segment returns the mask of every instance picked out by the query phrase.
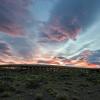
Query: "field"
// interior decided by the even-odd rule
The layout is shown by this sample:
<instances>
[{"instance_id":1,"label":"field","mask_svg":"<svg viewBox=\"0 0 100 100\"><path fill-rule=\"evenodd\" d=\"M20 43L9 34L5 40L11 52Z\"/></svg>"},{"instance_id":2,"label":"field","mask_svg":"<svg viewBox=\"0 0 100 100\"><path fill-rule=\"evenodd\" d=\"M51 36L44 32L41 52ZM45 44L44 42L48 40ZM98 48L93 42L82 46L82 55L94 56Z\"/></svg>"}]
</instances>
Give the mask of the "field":
<instances>
[{"instance_id":1,"label":"field","mask_svg":"<svg viewBox=\"0 0 100 100\"><path fill-rule=\"evenodd\" d=\"M66 70L53 71L37 70L29 70L23 69L25 70L13 69L1 69L0 72L0 100L100 100L100 70L95 69L84 69L66 68Z\"/></svg>"}]
</instances>

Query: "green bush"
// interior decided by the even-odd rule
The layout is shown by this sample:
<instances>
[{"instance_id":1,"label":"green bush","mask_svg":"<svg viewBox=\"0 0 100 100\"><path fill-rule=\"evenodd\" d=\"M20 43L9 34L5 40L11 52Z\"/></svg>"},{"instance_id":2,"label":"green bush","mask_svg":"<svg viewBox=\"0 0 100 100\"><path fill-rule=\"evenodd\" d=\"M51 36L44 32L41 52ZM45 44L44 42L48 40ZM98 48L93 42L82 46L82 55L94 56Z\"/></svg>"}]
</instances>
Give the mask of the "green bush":
<instances>
[{"instance_id":1,"label":"green bush","mask_svg":"<svg viewBox=\"0 0 100 100\"><path fill-rule=\"evenodd\" d=\"M35 100L43 100L43 95L41 93L37 93L35 96Z\"/></svg>"},{"instance_id":2,"label":"green bush","mask_svg":"<svg viewBox=\"0 0 100 100\"><path fill-rule=\"evenodd\" d=\"M71 99L74 100L78 100L80 99L76 96L75 96Z\"/></svg>"},{"instance_id":3,"label":"green bush","mask_svg":"<svg viewBox=\"0 0 100 100\"><path fill-rule=\"evenodd\" d=\"M47 87L46 90L47 91L49 95L56 96L57 95L57 91L56 90L51 88L52 87Z\"/></svg>"},{"instance_id":4,"label":"green bush","mask_svg":"<svg viewBox=\"0 0 100 100\"><path fill-rule=\"evenodd\" d=\"M6 91L2 93L1 97L10 97L11 96L11 92Z\"/></svg>"},{"instance_id":5,"label":"green bush","mask_svg":"<svg viewBox=\"0 0 100 100\"><path fill-rule=\"evenodd\" d=\"M58 94L56 97L56 100L68 100L67 96L65 95Z\"/></svg>"},{"instance_id":6,"label":"green bush","mask_svg":"<svg viewBox=\"0 0 100 100\"><path fill-rule=\"evenodd\" d=\"M35 89L39 87L40 86L39 81L32 79L28 80L27 80L26 84L26 88L30 88L30 89L34 88Z\"/></svg>"},{"instance_id":7,"label":"green bush","mask_svg":"<svg viewBox=\"0 0 100 100\"><path fill-rule=\"evenodd\" d=\"M0 92L9 91L16 91L15 87L8 84L4 82L0 82Z\"/></svg>"}]
</instances>

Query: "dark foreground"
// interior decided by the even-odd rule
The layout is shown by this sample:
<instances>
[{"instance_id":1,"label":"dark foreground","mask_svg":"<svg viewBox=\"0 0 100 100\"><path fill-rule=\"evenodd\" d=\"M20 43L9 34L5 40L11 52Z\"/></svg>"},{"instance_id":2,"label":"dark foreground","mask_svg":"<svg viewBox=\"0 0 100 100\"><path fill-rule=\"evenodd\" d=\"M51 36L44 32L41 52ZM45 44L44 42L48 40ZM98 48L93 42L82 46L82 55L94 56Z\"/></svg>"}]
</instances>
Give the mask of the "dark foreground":
<instances>
[{"instance_id":1,"label":"dark foreground","mask_svg":"<svg viewBox=\"0 0 100 100\"><path fill-rule=\"evenodd\" d=\"M23 69L25 70L19 69L1 69L0 72L0 100L100 100L100 71L99 69L95 70L91 69L82 69L68 68L65 70L52 71L38 70L29 70Z\"/></svg>"}]
</instances>

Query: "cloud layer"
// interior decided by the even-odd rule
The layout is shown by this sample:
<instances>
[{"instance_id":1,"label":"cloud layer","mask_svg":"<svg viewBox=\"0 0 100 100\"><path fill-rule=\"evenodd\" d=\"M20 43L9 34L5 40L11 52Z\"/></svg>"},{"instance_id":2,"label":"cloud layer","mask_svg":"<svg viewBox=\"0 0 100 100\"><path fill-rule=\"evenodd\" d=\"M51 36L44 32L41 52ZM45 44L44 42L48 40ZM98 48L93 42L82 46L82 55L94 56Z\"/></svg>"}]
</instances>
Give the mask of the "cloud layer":
<instances>
[{"instance_id":1,"label":"cloud layer","mask_svg":"<svg viewBox=\"0 0 100 100\"><path fill-rule=\"evenodd\" d=\"M7 63L5 64L12 63L34 63L33 59L36 60L36 58L35 57L43 59L46 58L45 60L53 58L57 58L60 54L61 58L63 55L66 59L69 56L75 56L79 54L85 50L85 48L90 49L90 46L96 53L97 51L98 50L94 49L97 44L97 37L99 42L99 36L100 31L99 27L97 29L96 26L100 25L96 23L98 22L99 23L100 19L99 17L100 13L99 14L100 9L99 4L100 4L100 0L0 0L0 63ZM92 35L96 32L95 37L95 46L91 47L90 45L94 43L92 42L91 42L94 38ZM95 30L97 30L97 31L86 31L89 30L94 30L90 28L93 26L95 26ZM98 56L94 54L93 56L89 57L90 61L93 61L91 60L94 56ZM5 58L7 58L6 62ZM89 34L87 33L90 32ZM74 42L72 43L69 42Z\"/></svg>"},{"instance_id":2,"label":"cloud layer","mask_svg":"<svg viewBox=\"0 0 100 100\"><path fill-rule=\"evenodd\" d=\"M59 1L53 9L51 15L50 19L48 23L44 29L44 35L45 33L47 37L52 40L58 41L62 41L66 40L71 39L75 40L77 36L77 34L78 34L82 31L84 31L90 27L95 21L97 16L96 16L100 7L99 8L100 1L98 0L87 0L89 1L85 0L59 0Z\"/></svg>"},{"instance_id":3,"label":"cloud layer","mask_svg":"<svg viewBox=\"0 0 100 100\"><path fill-rule=\"evenodd\" d=\"M25 33L25 30L26 26L31 22L29 21L33 21L33 17L32 19L33 16L30 15L28 7L29 6L35 3L31 2L34 0L16 0L18 1L12 0L1 0L0 3L0 31L3 32L8 33L6 34L16 35L20 35Z\"/></svg>"}]
</instances>

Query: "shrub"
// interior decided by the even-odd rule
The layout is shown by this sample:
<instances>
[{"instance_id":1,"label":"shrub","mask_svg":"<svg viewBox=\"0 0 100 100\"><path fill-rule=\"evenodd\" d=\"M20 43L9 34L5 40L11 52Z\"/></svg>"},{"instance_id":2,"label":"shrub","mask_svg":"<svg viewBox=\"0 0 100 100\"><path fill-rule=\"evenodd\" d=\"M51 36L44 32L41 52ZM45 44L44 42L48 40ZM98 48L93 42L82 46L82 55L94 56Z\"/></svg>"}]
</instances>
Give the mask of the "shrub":
<instances>
[{"instance_id":1,"label":"shrub","mask_svg":"<svg viewBox=\"0 0 100 100\"><path fill-rule=\"evenodd\" d=\"M57 95L57 91L56 90L49 87L45 89L47 90L45 91L47 91L49 95L56 96Z\"/></svg>"},{"instance_id":2,"label":"shrub","mask_svg":"<svg viewBox=\"0 0 100 100\"><path fill-rule=\"evenodd\" d=\"M0 92L2 92L6 89L5 88L4 82L0 80Z\"/></svg>"},{"instance_id":3,"label":"shrub","mask_svg":"<svg viewBox=\"0 0 100 100\"><path fill-rule=\"evenodd\" d=\"M43 100L43 95L41 93L37 93L35 97L35 100Z\"/></svg>"},{"instance_id":4,"label":"shrub","mask_svg":"<svg viewBox=\"0 0 100 100\"><path fill-rule=\"evenodd\" d=\"M3 92L1 96L4 97L10 97L11 95L11 93L7 91Z\"/></svg>"},{"instance_id":5,"label":"shrub","mask_svg":"<svg viewBox=\"0 0 100 100\"><path fill-rule=\"evenodd\" d=\"M75 96L71 99L74 100L78 100L80 99L76 96Z\"/></svg>"},{"instance_id":6,"label":"shrub","mask_svg":"<svg viewBox=\"0 0 100 100\"><path fill-rule=\"evenodd\" d=\"M34 88L34 89L39 87L40 86L38 81L36 80L28 80L26 83L26 87L32 89L30 88Z\"/></svg>"},{"instance_id":7,"label":"shrub","mask_svg":"<svg viewBox=\"0 0 100 100\"><path fill-rule=\"evenodd\" d=\"M57 95L56 98L56 100L68 100L67 96L65 95Z\"/></svg>"}]
</instances>

